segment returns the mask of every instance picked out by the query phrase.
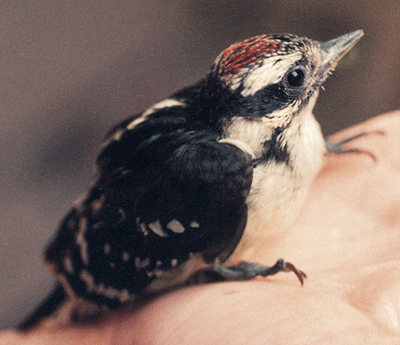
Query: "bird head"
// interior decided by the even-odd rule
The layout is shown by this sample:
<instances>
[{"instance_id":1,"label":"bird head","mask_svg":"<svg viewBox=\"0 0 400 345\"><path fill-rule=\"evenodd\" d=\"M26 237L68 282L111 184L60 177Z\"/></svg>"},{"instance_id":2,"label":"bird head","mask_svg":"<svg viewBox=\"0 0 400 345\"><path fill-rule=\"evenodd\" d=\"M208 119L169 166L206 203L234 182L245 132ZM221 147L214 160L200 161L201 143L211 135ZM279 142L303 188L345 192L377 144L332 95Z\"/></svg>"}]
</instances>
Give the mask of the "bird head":
<instances>
[{"instance_id":1,"label":"bird head","mask_svg":"<svg viewBox=\"0 0 400 345\"><path fill-rule=\"evenodd\" d=\"M232 45L223 51L216 59L209 74L204 88L202 104L208 104L206 111L201 112L209 122L236 117L242 117L252 119L273 119L277 127L281 127L288 123L295 116L309 103L311 99L315 99L320 87L339 61L359 40L363 35L363 31L359 30L322 43L306 38L293 35L262 35L253 37Z\"/></svg>"}]
</instances>

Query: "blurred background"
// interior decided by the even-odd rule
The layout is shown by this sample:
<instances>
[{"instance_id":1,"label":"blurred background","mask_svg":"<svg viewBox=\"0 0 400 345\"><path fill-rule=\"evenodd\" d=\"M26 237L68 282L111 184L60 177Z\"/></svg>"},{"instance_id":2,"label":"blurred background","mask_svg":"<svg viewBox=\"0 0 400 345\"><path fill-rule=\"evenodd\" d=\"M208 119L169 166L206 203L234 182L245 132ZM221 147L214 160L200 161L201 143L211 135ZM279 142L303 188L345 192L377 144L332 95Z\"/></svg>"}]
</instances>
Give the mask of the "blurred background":
<instances>
[{"instance_id":1,"label":"blurred background","mask_svg":"<svg viewBox=\"0 0 400 345\"><path fill-rule=\"evenodd\" d=\"M51 288L54 279L43 268L42 250L73 201L89 184L97 150L108 128L113 124L203 77L219 52L232 43L260 33L293 33L319 40L327 40L357 29L365 30L365 37L345 58L325 84L326 92L321 92L315 113L326 135L384 112L400 108L400 59L399 0L381 2L341 0L332 1L324 0L305 1L285 0L275 1L169 0L126 0L104 1L57 0L49 1L30 0L26 1L2 1L0 5L0 251L0 328L10 327L37 304Z\"/></svg>"}]
</instances>

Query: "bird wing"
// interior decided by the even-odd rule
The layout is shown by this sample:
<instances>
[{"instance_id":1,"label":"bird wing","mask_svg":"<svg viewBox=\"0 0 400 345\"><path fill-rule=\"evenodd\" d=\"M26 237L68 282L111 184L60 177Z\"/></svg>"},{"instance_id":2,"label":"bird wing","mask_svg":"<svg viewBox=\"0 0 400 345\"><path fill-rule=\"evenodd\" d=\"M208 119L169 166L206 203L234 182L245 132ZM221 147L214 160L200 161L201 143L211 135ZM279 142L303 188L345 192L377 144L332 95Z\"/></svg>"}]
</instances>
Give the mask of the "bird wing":
<instances>
[{"instance_id":1,"label":"bird wing","mask_svg":"<svg viewBox=\"0 0 400 345\"><path fill-rule=\"evenodd\" d=\"M133 294L141 291L156 278L159 272L169 271L187 262L195 254L200 254L206 262L223 261L232 253L242 236L247 218L246 200L252 181L252 157L233 145L218 141L218 134L206 128L193 130L187 124L187 107L182 104L158 109L138 122L138 116L130 120L136 122L134 127L127 123L115 130L97 159L98 177L87 194L65 218L55 239L45 252L47 261L56 265L59 271L66 276L73 290L84 297L98 301L100 293L108 305L113 294L119 298L124 289Z\"/></svg>"}]
</instances>

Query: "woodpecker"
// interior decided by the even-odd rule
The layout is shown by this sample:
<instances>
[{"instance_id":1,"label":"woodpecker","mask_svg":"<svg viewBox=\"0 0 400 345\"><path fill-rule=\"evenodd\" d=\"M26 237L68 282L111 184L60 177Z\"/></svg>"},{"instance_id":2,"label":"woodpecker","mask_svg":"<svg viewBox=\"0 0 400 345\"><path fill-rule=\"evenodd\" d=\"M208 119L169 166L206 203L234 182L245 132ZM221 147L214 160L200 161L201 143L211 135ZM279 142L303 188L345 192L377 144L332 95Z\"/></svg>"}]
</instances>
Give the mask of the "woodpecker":
<instances>
[{"instance_id":1,"label":"woodpecker","mask_svg":"<svg viewBox=\"0 0 400 345\"><path fill-rule=\"evenodd\" d=\"M219 55L205 78L115 126L108 134L97 158L95 177L88 191L79 198L63 220L54 238L45 251L45 259L49 268L57 277L59 282L52 293L18 328L24 330L50 319L60 324L104 310L113 309L135 300L140 295L160 292L185 283L197 272L213 272L228 280L247 280L259 276L268 276L283 271L293 271L302 284L305 274L281 258L272 267L240 260L253 245L273 233L290 227L297 216L313 179L320 169L327 151L322 132L312 112L320 87L339 61L364 34L359 30L323 43L294 35L259 35L230 46Z\"/></svg>"}]
</instances>

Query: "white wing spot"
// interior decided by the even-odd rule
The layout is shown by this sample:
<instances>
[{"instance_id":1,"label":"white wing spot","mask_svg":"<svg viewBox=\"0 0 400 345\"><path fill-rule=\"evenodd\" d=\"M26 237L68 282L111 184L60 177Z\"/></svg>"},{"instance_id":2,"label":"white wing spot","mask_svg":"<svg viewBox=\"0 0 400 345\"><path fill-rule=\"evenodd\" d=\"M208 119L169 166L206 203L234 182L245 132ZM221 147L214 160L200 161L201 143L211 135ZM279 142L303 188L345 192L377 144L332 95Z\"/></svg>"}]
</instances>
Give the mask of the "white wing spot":
<instances>
[{"instance_id":1,"label":"white wing spot","mask_svg":"<svg viewBox=\"0 0 400 345\"><path fill-rule=\"evenodd\" d=\"M140 223L139 226L140 229L144 234L146 237L149 233L148 231L145 223Z\"/></svg>"},{"instance_id":2,"label":"white wing spot","mask_svg":"<svg viewBox=\"0 0 400 345\"><path fill-rule=\"evenodd\" d=\"M158 221L148 224L148 227L156 234L161 237L167 237L167 235L163 229L161 224L160 221L156 220Z\"/></svg>"},{"instance_id":3,"label":"white wing spot","mask_svg":"<svg viewBox=\"0 0 400 345\"><path fill-rule=\"evenodd\" d=\"M169 222L166 226L166 227L175 233L183 233L185 230L184 226L178 221L178 220L174 219L173 220Z\"/></svg>"},{"instance_id":4,"label":"white wing spot","mask_svg":"<svg viewBox=\"0 0 400 345\"><path fill-rule=\"evenodd\" d=\"M67 272L67 273L72 274L74 274L74 269L71 257L69 256L71 255L66 255L63 260L63 266Z\"/></svg>"},{"instance_id":5,"label":"white wing spot","mask_svg":"<svg viewBox=\"0 0 400 345\"><path fill-rule=\"evenodd\" d=\"M80 278L85 282L87 291L94 291L95 284L94 281L94 277L86 270L82 270L80 274Z\"/></svg>"},{"instance_id":6,"label":"white wing spot","mask_svg":"<svg viewBox=\"0 0 400 345\"><path fill-rule=\"evenodd\" d=\"M154 273L157 278L165 276L166 272L163 270L158 269L157 271L157 268L154 272Z\"/></svg>"},{"instance_id":7,"label":"white wing spot","mask_svg":"<svg viewBox=\"0 0 400 345\"><path fill-rule=\"evenodd\" d=\"M112 299L117 298L122 303L126 302L134 297L130 294L127 289L118 290L112 287L107 287L102 283L96 285L93 277L88 271L84 270L80 272L80 277L85 284L87 291L92 291L100 295L102 295Z\"/></svg>"},{"instance_id":8,"label":"white wing spot","mask_svg":"<svg viewBox=\"0 0 400 345\"><path fill-rule=\"evenodd\" d=\"M131 130L137 126L139 124L143 122L144 122L145 118L143 115L139 117L134 120L127 126L127 130Z\"/></svg>"},{"instance_id":9,"label":"white wing spot","mask_svg":"<svg viewBox=\"0 0 400 345\"><path fill-rule=\"evenodd\" d=\"M75 293L72 288L68 280L64 274L59 274L58 276L58 280L61 282L64 289L68 298L74 300L76 297Z\"/></svg>"},{"instance_id":10,"label":"white wing spot","mask_svg":"<svg viewBox=\"0 0 400 345\"><path fill-rule=\"evenodd\" d=\"M175 99L166 99L164 100L159 102L154 105L145 111L142 116L146 117L150 115L158 110L165 108L167 108L177 106L185 106L185 104Z\"/></svg>"},{"instance_id":11,"label":"white wing spot","mask_svg":"<svg viewBox=\"0 0 400 345\"><path fill-rule=\"evenodd\" d=\"M123 252L122 255L122 259L125 263L126 262L130 259L130 254L126 252Z\"/></svg>"},{"instance_id":12,"label":"white wing spot","mask_svg":"<svg viewBox=\"0 0 400 345\"><path fill-rule=\"evenodd\" d=\"M147 258L142 261L140 258L141 257L135 257L135 267L138 269L140 269L148 267L150 263L150 259L148 258Z\"/></svg>"},{"instance_id":13,"label":"white wing spot","mask_svg":"<svg viewBox=\"0 0 400 345\"><path fill-rule=\"evenodd\" d=\"M91 207L94 215L97 215L98 213L101 209L106 199L103 193L100 198L95 200L91 203Z\"/></svg>"},{"instance_id":14,"label":"white wing spot","mask_svg":"<svg viewBox=\"0 0 400 345\"><path fill-rule=\"evenodd\" d=\"M105 244L103 249L105 254L108 255L110 254L111 250L111 248L109 244L107 243Z\"/></svg>"},{"instance_id":15,"label":"white wing spot","mask_svg":"<svg viewBox=\"0 0 400 345\"><path fill-rule=\"evenodd\" d=\"M76 210L78 210L82 208L82 205L87 198L89 194L89 191L86 191L86 192L82 194L74 201L73 205Z\"/></svg>"},{"instance_id":16,"label":"white wing spot","mask_svg":"<svg viewBox=\"0 0 400 345\"><path fill-rule=\"evenodd\" d=\"M113 136L113 138L115 141L119 141L121 138L123 133L125 132L124 129L120 129L122 130L119 130L116 132L115 133Z\"/></svg>"},{"instance_id":17,"label":"white wing spot","mask_svg":"<svg viewBox=\"0 0 400 345\"><path fill-rule=\"evenodd\" d=\"M197 221L193 221L190 223L190 227L193 228L199 228L200 226L200 225Z\"/></svg>"},{"instance_id":18,"label":"white wing spot","mask_svg":"<svg viewBox=\"0 0 400 345\"><path fill-rule=\"evenodd\" d=\"M162 261L160 260L159 259L156 263L156 267L160 267L162 265Z\"/></svg>"},{"instance_id":19,"label":"white wing spot","mask_svg":"<svg viewBox=\"0 0 400 345\"><path fill-rule=\"evenodd\" d=\"M172 267L176 267L178 264L178 260L175 258L171 260L171 265Z\"/></svg>"},{"instance_id":20,"label":"white wing spot","mask_svg":"<svg viewBox=\"0 0 400 345\"><path fill-rule=\"evenodd\" d=\"M149 108L145 111L143 113L141 116L135 119L130 123L128 124L127 129L127 130L131 130L135 128L138 124L142 123L148 116L163 108L167 108L177 106L185 106L185 104L177 100L173 99L166 99L156 104Z\"/></svg>"},{"instance_id":21,"label":"white wing spot","mask_svg":"<svg viewBox=\"0 0 400 345\"><path fill-rule=\"evenodd\" d=\"M81 232L85 232L87 228L87 218L85 217L81 217L79 223L79 231Z\"/></svg>"},{"instance_id":22,"label":"white wing spot","mask_svg":"<svg viewBox=\"0 0 400 345\"><path fill-rule=\"evenodd\" d=\"M131 295L129 293L127 289L124 289L120 292L119 299L122 303L126 302L131 299Z\"/></svg>"},{"instance_id":23,"label":"white wing spot","mask_svg":"<svg viewBox=\"0 0 400 345\"><path fill-rule=\"evenodd\" d=\"M109 263L111 264L109 264L111 268L115 268L115 263L111 262Z\"/></svg>"},{"instance_id":24,"label":"white wing spot","mask_svg":"<svg viewBox=\"0 0 400 345\"><path fill-rule=\"evenodd\" d=\"M118 212L121 217L115 225L116 226L120 224L121 224L124 220L125 222L126 216L124 209L120 208L119 207Z\"/></svg>"},{"instance_id":25,"label":"white wing spot","mask_svg":"<svg viewBox=\"0 0 400 345\"><path fill-rule=\"evenodd\" d=\"M102 147L104 148L114 141L119 141L124 133L128 130L133 130L136 126L145 121L148 116L160 109L165 108L177 106L185 106L185 104L175 99L166 99L156 104L149 108L145 111L138 117L134 119L124 128L117 130L107 141L103 143Z\"/></svg>"},{"instance_id":26,"label":"white wing spot","mask_svg":"<svg viewBox=\"0 0 400 345\"><path fill-rule=\"evenodd\" d=\"M100 221L98 222L93 225L93 229L97 229L96 230L100 228L100 227L104 225L104 222L102 221Z\"/></svg>"},{"instance_id":27,"label":"white wing spot","mask_svg":"<svg viewBox=\"0 0 400 345\"><path fill-rule=\"evenodd\" d=\"M80 253L82 261L85 265L89 265L89 260L88 247L86 239L84 237L87 227L87 220L84 216L80 219L79 226L79 231L76 238L76 242L77 244L80 248Z\"/></svg>"}]
</instances>

